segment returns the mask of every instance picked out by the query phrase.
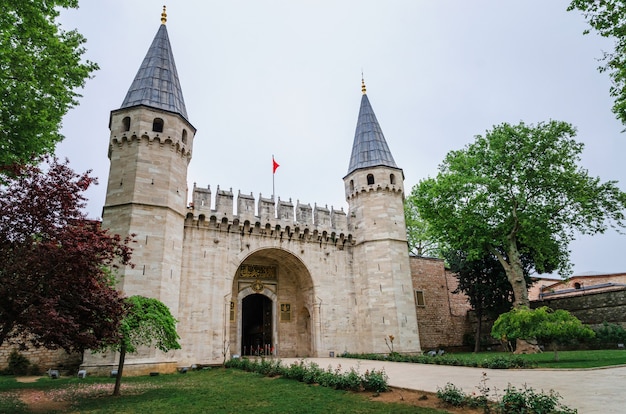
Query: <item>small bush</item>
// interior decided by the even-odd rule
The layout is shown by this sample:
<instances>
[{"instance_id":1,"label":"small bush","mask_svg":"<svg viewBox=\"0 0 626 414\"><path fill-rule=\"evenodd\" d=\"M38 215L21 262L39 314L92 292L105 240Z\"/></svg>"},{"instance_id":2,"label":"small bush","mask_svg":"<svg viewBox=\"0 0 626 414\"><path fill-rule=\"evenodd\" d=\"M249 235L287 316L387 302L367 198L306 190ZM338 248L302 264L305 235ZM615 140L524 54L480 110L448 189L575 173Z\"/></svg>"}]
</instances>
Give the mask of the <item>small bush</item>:
<instances>
[{"instance_id":1,"label":"small bush","mask_svg":"<svg viewBox=\"0 0 626 414\"><path fill-rule=\"evenodd\" d=\"M8 366L7 370L10 375L25 375L28 373L28 369L30 362L27 357L15 350L10 353L8 360Z\"/></svg>"},{"instance_id":2,"label":"small bush","mask_svg":"<svg viewBox=\"0 0 626 414\"><path fill-rule=\"evenodd\" d=\"M595 335L595 341L600 344L613 344L622 343L626 342L626 329L619 324L609 323L605 321L601 326L594 329Z\"/></svg>"},{"instance_id":3,"label":"small bush","mask_svg":"<svg viewBox=\"0 0 626 414\"><path fill-rule=\"evenodd\" d=\"M447 383L443 388L437 388L437 397L445 403L452 406L459 407L463 406L467 404L467 396L462 390L451 383Z\"/></svg>"},{"instance_id":4,"label":"small bush","mask_svg":"<svg viewBox=\"0 0 626 414\"><path fill-rule=\"evenodd\" d=\"M373 370L369 371L369 370L364 373L362 384L364 389L367 391L383 392L388 391L389 387L387 382L388 378L384 370L379 371Z\"/></svg>"},{"instance_id":5,"label":"small bush","mask_svg":"<svg viewBox=\"0 0 626 414\"><path fill-rule=\"evenodd\" d=\"M561 399L560 395L551 389L548 394L535 392L535 390L526 386L522 389L518 389L510 385L506 390L500 401L495 404L495 413L500 414L541 414L545 413L554 414L576 414L577 410L569 408L560 404L559 400Z\"/></svg>"}]
</instances>

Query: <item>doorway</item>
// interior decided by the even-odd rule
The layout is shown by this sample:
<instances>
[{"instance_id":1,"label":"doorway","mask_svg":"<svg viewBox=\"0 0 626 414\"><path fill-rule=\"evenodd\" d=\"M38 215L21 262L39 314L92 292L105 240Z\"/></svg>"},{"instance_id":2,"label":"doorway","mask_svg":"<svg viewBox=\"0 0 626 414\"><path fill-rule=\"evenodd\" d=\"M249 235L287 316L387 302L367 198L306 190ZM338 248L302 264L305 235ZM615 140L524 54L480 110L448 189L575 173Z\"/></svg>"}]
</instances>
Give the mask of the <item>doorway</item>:
<instances>
[{"instance_id":1,"label":"doorway","mask_svg":"<svg viewBox=\"0 0 626 414\"><path fill-rule=\"evenodd\" d=\"M242 332L241 355L268 355L273 354L274 347L272 335L273 329L272 322L273 318L272 309L272 300L266 296L261 294L252 294L245 297L242 302Z\"/></svg>"}]
</instances>

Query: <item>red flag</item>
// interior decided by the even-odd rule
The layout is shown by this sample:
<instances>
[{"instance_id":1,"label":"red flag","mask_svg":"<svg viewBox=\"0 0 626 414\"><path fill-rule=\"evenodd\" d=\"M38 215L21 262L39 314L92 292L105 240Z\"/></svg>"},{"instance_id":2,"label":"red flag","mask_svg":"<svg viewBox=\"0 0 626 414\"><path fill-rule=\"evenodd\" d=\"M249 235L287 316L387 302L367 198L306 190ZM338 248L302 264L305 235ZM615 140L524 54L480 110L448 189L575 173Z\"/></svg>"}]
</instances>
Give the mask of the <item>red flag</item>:
<instances>
[{"instance_id":1,"label":"red flag","mask_svg":"<svg viewBox=\"0 0 626 414\"><path fill-rule=\"evenodd\" d=\"M273 168L273 172L274 174L279 166L279 164L275 161L273 157L272 156Z\"/></svg>"}]
</instances>

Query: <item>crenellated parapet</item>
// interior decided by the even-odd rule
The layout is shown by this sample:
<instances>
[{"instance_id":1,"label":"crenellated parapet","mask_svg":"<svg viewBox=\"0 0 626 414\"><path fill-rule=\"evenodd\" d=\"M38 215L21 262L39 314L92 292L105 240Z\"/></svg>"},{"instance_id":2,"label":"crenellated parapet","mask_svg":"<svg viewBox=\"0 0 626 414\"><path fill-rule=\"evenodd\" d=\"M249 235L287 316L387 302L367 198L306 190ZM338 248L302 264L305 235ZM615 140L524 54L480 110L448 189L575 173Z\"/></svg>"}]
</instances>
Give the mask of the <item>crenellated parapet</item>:
<instances>
[{"instance_id":1,"label":"crenellated parapet","mask_svg":"<svg viewBox=\"0 0 626 414\"><path fill-rule=\"evenodd\" d=\"M188 208L187 223L192 222L199 226L208 226L222 231L243 233L308 241L321 241L330 242L342 248L345 243L354 244L353 236L348 233L348 227L347 216L343 209L337 210L298 202L294 205L291 200L287 201L279 199L265 198L260 194L257 201L252 194L238 193L236 202L232 189L224 190L216 187L214 207L212 203L212 192L210 186L206 188L197 187L194 182L192 201Z\"/></svg>"},{"instance_id":2,"label":"crenellated parapet","mask_svg":"<svg viewBox=\"0 0 626 414\"><path fill-rule=\"evenodd\" d=\"M122 136L115 136L111 138L111 145L116 145L121 148L125 145L147 145L158 146L164 149L168 149L175 152L181 156L181 157L191 159L191 150L186 147L180 140L173 139L169 136L163 136L158 133L150 133L146 132L140 136L136 135L123 134Z\"/></svg>"}]
</instances>

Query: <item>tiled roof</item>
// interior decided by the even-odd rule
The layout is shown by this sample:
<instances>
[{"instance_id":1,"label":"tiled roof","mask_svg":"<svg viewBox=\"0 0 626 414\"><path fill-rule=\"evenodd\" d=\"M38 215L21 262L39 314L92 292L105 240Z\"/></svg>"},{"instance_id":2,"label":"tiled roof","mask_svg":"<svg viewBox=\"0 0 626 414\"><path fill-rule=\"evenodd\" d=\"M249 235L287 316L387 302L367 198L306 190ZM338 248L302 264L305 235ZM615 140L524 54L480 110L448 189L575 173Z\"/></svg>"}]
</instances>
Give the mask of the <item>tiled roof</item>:
<instances>
[{"instance_id":1,"label":"tiled roof","mask_svg":"<svg viewBox=\"0 0 626 414\"><path fill-rule=\"evenodd\" d=\"M361 103L348 172L350 174L358 169L379 166L385 166L398 168L389 149L366 93L363 93Z\"/></svg>"},{"instance_id":2,"label":"tiled roof","mask_svg":"<svg viewBox=\"0 0 626 414\"><path fill-rule=\"evenodd\" d=\"M187 114L182 92L165 23L159 29L134 79L120 108L126 108L140 105L144 105L180 114L187 120Z\"/></svg>"}]
</instances>

